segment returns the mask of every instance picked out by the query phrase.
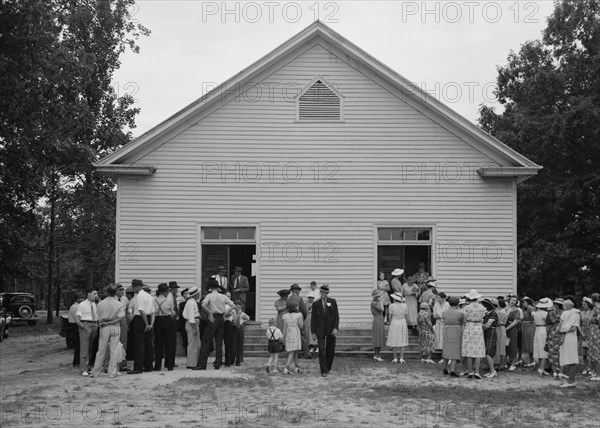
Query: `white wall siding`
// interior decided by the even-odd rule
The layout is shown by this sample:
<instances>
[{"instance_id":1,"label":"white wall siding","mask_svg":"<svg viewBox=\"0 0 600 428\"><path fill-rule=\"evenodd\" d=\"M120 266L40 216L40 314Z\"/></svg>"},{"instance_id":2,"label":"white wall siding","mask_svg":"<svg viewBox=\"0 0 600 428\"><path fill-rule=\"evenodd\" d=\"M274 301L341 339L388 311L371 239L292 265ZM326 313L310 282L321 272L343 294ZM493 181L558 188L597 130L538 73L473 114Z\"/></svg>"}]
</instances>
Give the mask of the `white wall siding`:
<instances>
[{"instance_id":1,"label":"white wall siding","mask_svg":"<svg viewBox=\"0 0 600 428\"><path fill-rule=\"evenodd\" d=\"M307 287L311 280L331 284L331 297L338 299L342 322L363 322L371 319L369 303L376 272L376 226L422 225L435 228L435 243L432 249L432 266L442 289L450 294L463 293L472 287L493 296L514 291L514 189L512 180L482 180L475 171L492 161L318 45L283 66L258 86L262 88L279 88L294 82L301 89L319 73L344 96L344 121L331 123L296 123L294 105L275 89L270 95L238 97L138 161L158 168L153 176L120 179L120 204L118 280L125 281L138 277L152 283L174 280L185 286L197 285L198 227L207 224L260 226L260 246L279 244L272 258L260 252L258 289L262 299L257 309L263 321L274 315L276 291L295 282ZM302 255L294 261L294 251L285 257L281 250L286 243L291 251L301 247ZM124 244L136 245L134 256L123 249ZM333 243L334 255L325 247ZM315 242L321 251L315 254Z\"/></svg>"}]
</instances>

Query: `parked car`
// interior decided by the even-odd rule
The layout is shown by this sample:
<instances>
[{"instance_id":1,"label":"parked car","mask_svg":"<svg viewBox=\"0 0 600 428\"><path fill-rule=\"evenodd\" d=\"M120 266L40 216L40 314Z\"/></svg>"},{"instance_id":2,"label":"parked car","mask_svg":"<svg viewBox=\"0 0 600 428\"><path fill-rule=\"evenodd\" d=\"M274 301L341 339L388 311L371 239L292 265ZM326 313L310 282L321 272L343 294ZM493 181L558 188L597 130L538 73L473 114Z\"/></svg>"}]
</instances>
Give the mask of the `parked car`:
<instances>
[{"instance_id":1,"label":"parked car","mask_svg":"<svg viewBox=\"0 0 600 428\"><path fill-rule=\"evenodd\" d=\"M75 340L74 336L80 333L76 325L69 323L68 316L66 315L60 315L61 323L61 329L59 335L66 338L66 344L68 349L74 349Z\"/></svg>"},{"instance_id":2,"label":"parked car","mask_svg":"<svg viewBox=\"0 0 600 428\"><path fill-rule=\"evenodd\" d=\"M15 292L6 292L1 295L2 299L2 307L6 312L12 318L12 322L18 321L22 321L26 322L30 325L34 325L37 323L36 302L35 296L31 293Z\"/></svg>"},{"instance_id":3,"label":"parked car","mask_svg":"<svg viewBox=\"0 0 600 428\"><path fill-rule=\"evenodd\" d=\"M2 306L0 301L0 342L1 342L6 338L8 338L10 326L11 324L12 318L6 311Z\"/></svg>"}]
</instances>

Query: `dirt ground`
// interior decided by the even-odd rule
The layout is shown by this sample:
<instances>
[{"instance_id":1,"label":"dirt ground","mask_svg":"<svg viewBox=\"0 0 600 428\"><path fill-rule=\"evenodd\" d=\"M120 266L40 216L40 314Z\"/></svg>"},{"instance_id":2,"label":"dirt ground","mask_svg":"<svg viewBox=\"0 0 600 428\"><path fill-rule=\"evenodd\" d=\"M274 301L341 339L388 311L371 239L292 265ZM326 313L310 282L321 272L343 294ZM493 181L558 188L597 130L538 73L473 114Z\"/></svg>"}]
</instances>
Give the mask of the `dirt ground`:
<instances>
[{"instance_id":1,"label":"dirt ground","mask_svg":"<svg viewBox=\"0 0 600 428\"><path fill-rule=\"evenodd\" d=\"M0 344L0 426L58 426L207 427L230 426L251 427L328 426L343 427L373 425L381 426L468 427L554 426L569 427L600 427L600 384L578 378L578 388L566 390L557 388L559 381L539 377L532 370L520 369L513 373L503 372L498 379L488 380L451 379L442 375L439 367L410 360L406 365L392 365L389 361L378 363L369 358L336 358L332 372L328 378L319 377L318 360L301 360L302 373L292 375L266 374L264 359L248 358L241 367L202 371L185 370L185 358L178 358L176 370L121 376L114 379L103 377L92 379L82 377L79 370L72 367L72 350L67 349L64 338L58 336L58 325L40 324L34 327L14 326L8 339Z\"/></svg>"}]
</instances>

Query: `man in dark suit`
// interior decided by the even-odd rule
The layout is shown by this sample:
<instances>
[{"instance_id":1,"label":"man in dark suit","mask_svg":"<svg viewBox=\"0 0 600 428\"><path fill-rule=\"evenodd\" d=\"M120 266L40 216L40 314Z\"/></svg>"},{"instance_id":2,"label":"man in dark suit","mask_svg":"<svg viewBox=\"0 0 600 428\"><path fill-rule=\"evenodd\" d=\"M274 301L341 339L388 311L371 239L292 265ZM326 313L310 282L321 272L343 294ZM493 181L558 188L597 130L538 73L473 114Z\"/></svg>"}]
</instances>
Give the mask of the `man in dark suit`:
<instances>
[{"instance_id":1,"label":"man in dark suit","mask_svg":"<svg viewBox=\"0 0 600 428\"><path fill-rule=\"evenodd\" d=\"M314 302L312 307L311 328L312 334L316 336L318 342L321 376L326 377L332 367L335 351L336 336L339 328L339 316L337 304L334 299L328 298L329 290L329 286L325 284L320 287L320 299Z\"/></svg>"},{"instance_id":2,"label":"man in dark suit","mask_svg":"<svg viewBox=\"0 0 600 428\"><path fill-rule=\"evenodd\" d=\"M246 295L250 289L248 278L242 274L242 267L236 266L234 269L234 274L231 279L228 286L229 291L231 294L231 300L235 302L239 300L242 304L242 312L246 311L245 310L246 304Z\"/></svg>"}]
</instances>

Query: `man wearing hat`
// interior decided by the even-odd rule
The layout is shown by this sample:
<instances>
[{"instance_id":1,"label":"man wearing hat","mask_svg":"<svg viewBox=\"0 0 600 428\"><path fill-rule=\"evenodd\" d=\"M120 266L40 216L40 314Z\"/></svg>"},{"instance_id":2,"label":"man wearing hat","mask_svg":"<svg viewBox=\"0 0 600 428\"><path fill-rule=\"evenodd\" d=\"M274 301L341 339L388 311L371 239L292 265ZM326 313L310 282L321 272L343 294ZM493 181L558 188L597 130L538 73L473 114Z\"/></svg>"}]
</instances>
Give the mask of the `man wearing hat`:
<instances>
[{"instance_id":1,"label":"man wearing hat","mask_svg":"<svg viewBox=\"0 0 600 428\"><path fill-rule=\"evenodd\" d=\"M177 321L177 328L182 338L182 346L186 355L187 355L187 349L188 341L186 327L186 320L183 316L183 312L187 301L189 298L188 288L184 288L181 293L182 300L177 304L178 310L179 315Z\"/></svg>"},{"instance_id":2,"label":"man wearing hat","mask_svg":"<svg viewBox=\"0 0 600 428\"><path fill-rule=\"evenodd\" d=\"M246 303L246 295L250 289L248 278L242 274L242 266L235 266L234 270L234 274L231 279L229 287L229 291L231 294L233 301L240 301L242 304L242 311L245 311Z\"/></svg>"},{"instance_id":3,"label":"man wearing hat","mask_svg":"<svg viewBox=\"0 0 600 428\"><path fill-rule=\"evenodd\" d=\"M320 370L322 377L326 377L332 368L335 352L336 337L339 327L339 316L337 302L333 299L328 297L329 291L329 286L325 284L320 287L320 300L313 303L311 321L311 331L316 337L318 342Z\"/></svg>"},{"instance_id":4,"label":"man wearing hat","mask_svg":"<svg viewBox=\"0 0 600 428\"><path fill-rule=\"evenodd\" d=\"M308 311L306 305L304 301L300 295L300 291L303 289L296 283L291 285L290 290L291 293L288 298L286 302L295 304L298 308L303 317L303 321L305 321L308 315ZM308 343L306 339L306 331L311 327L304 325L301 329L301 342L302 352L301 357L308 359L312 359L309 348Z\"/></svg>"},{"instance_id":5,"label":"man wearing hat","mask_svg":"<svg viewBox=\"0 0 600 428\"><path fill-rule=\"evenodd\" d=\"M222 363L222 354L224 322L224 314L228 304L235 307L235 304L226 296L219 293L220 285L216 279L210 279L208 285L210 292L204 299L202 303L202 307L208 314L209 323L203 335L198 363L196 370L205 370L207 363L211 342L215 339L215 348L216 353L215 358L214 367L217 371Z\"/></svg>"},{"instance_id":6,"label":"man wearing hat","mask_svg":"<svg viewBox=\"0 0 600 428\"><path fill-rule=\"evenodd\" d=\"M120 320L120 341L124 349L128 348L127 347L128 335L128 321L127 314L129 303L129 299L125 295L125 287L120 283L116 283L117 289L116 298L121 304L123 308L124 312L124 316ZM120 371L127 371L127 360L125 360L120 363Z\"/></svg>"},{"instance_id":7,"label":"man wearing hat","mask_svg":"<svg viewBox=\"0 0 600 428\"><path fill-rule=\"evenodd\" d=\"M174 318L176 317L176 313L174 301L169 286L165 283L158 284L157 295L155 298L156 304L155 314L156 318L154 330L154 342L155 346L154 371L160 371L162 366L162 359L164 354L165 360L165 366L169 371L173 370L175 362L176 344L176 331Z\"/></svg>"},{"instance_id":8,"label":"man wearing hat","mask_svg":"<svg viewBox=\"0 0 600 428\"><path fill-rule=\"evenodd\" d=\"M187 290L188 297L182 312L182 317L186 320L185 324L185 328L187 335L187 352L186 350L187 361L186 365L188 369L192 369L197 366L198 358L200 350L200 332L199 328L200 318L200 314L198 304L201 295L200 291L197 287L193 287Z\"/></svg>"},{"instance_id":9,"label":"man wearing hat","mask_svg":"<svg viewBox=\"0 0 600 428\"><path fill-rule=\"evenodd\" d=\"M117 284L110 284L106 290L107 296L97 305L97 309L99 332L99 347L96 355L94 367L90 375L92 377L97 377L102 370L106 354L110 346L110 357L108 365L108 373L109 377L116 377L118 373L117 368L120 337L120 320L125 318L125 310L122 304L117 298Z\"/></svg>"},{"instance_id":10,"label":"man wearing hat","mask_svg":"<svg viewBox=\"0 0 600 428\"><path fill-rule=\"evenodd\" d=\"M143 289L146 285L140 279L133 279L132 284L133 290L137 295L134 300L133 315L134 364L133 370L129 371L128 374L138 374L144 371L149 372L153 370L153 360L154 356L153 345L153 334L152 330L155 322L155 305L154 300L150 294Z\"/></svg>"},{"instance_id":11,"label":"man wearing hat","mask_svg":"<svg viewBox=\"0 0 600 428\"><path fill-rule=\"evenodd\" d=\"M218 284L223 290L227 290L228 286L227 270L224 265L219 265L217 268L217 274L211 276L211 278L216 280ZM207 291L210 292L210 290Z\"/></svg>"}]
</instances>

